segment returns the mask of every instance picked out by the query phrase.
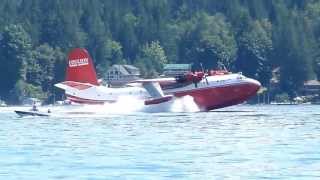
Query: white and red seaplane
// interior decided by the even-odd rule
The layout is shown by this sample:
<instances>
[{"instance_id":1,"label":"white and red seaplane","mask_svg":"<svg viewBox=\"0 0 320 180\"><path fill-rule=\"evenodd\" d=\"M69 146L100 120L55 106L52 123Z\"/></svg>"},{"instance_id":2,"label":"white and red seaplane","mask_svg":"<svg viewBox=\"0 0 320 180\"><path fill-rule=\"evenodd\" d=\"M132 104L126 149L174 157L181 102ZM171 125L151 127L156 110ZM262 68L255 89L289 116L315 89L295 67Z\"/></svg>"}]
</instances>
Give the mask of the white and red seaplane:
<instances>
[{"instance_id":1,"label":"white and red seaplane","mask_svg":"<svg viewBox=\"0 0 320 180\"><path fill-rule=\"evenodd\" d=\"M76 48L71 51L68 57L68 62L66 70L66 77L65 81L54 85L64 90L68 100L75 103L88 104L99 104L117 102L121 96L132 96L143 101L146 106L168 102L175 98L180 98L186 96L191 96L199 108L204 111L235 105L243 102L255 95L261 85L257 80L248 78L241 74L232 73L225 71L212 71L206 74L202 72L194 73L190 73L183 76L172 78L140 79L127 84L125 87L117 88L113 88L105 86L99 84L93 64L93 62L88 52L84 49L80 48Z\"/></svg>"}]
</instances>

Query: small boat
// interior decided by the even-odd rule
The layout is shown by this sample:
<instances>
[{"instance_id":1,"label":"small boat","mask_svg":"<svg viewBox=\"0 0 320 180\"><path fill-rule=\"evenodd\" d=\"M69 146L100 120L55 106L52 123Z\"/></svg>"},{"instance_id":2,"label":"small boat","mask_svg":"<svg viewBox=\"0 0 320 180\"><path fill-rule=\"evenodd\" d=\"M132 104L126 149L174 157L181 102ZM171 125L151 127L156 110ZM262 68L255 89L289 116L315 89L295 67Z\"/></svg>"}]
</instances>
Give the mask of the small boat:
<instances>
[{"instance_id":1,"label":"small boat","mask_svg":"<svg viewBox=\"0 0 320 180\"><path fill-rule=\"evenodd\" d=\"M22 117L27 116L39 116L46 117L50 116L50 113L46 113L37 111L25 111L15 110L15 113Z\"/></svg>"}]
</instances>

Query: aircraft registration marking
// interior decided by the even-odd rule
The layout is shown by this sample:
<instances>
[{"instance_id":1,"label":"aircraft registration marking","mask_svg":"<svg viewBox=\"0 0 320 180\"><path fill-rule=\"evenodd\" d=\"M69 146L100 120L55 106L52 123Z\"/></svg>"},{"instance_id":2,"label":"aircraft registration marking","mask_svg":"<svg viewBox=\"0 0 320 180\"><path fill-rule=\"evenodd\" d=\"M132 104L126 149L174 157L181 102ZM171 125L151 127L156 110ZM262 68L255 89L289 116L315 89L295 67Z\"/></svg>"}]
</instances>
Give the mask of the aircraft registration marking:
<instances>
[{"instance_id":1,"label":"aircraft registration marking","mask_svg":"<svg viewBox=\"0 0 320 180\"><path fill-rule=\"evenodd\" d=\"M78 59L70 60L69 63L69 67L74 67L88 65L89 63L89 62L88 58L80 58L82 59Z\"/></svg>"}]
</instances>

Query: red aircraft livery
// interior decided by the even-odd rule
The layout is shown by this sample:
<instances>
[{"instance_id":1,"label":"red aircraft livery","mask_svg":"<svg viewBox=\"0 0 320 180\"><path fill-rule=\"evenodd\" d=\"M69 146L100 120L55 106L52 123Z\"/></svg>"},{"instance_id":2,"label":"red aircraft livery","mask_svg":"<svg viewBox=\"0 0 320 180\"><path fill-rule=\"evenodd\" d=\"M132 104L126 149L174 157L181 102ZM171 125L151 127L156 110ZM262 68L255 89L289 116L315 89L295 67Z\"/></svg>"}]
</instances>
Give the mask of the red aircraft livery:
<instances>
[{"instance_id":1,"label":"red aircraft livery","mask_svg":"<svg viewBox=\"0 0 320 180\"><path fill-rule=\"evenodd\" d=\"M80 48L76 48L71 51L68 57L68 60L66 72L66 81L54 85L64 90L68 99L74 103L89 104L99 104L117 102L119 97L128 96L132 96L143 101L146 106L165 103L174 99L186 96L191 96L196 104L202 111L206 111L238 104L243 102L254 96L259 89L261 85L258 81L244 76L245 75L223 71L211 71L206 74L202 72L194 73L189 73L179 77L171 78L143 79L132 82L121 88L115 88L99 85L95 70L93 64L93 62L87 50Z\"/></svg>"}]
</instances>

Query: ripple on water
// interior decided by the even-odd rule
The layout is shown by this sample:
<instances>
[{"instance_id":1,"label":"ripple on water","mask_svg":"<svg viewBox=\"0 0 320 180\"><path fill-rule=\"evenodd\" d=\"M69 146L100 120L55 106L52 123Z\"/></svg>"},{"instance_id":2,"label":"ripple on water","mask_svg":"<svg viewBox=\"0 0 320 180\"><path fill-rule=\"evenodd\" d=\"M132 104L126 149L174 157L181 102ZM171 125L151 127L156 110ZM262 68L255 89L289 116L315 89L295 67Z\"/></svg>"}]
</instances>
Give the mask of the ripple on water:
<instances>
[{"instance_id":1,"label":"ripple on water","mask_svg":"<svg viewBox=\"0 0 320 180\"><path fill-rule=\"evenodd\" d=\"M143 113L117 114L55 117L45 118L19 118L8 109L0 110L1 121L0 136L0 178L5 179L103 179L153 179L157 178L164 179L303 179L320 179L320 155L319 151L320 143L320 121L319 114L320 106L235 106L230 108L208 112L186 113L177 112L167 113Z\"/></svg>"}]
</instances>

